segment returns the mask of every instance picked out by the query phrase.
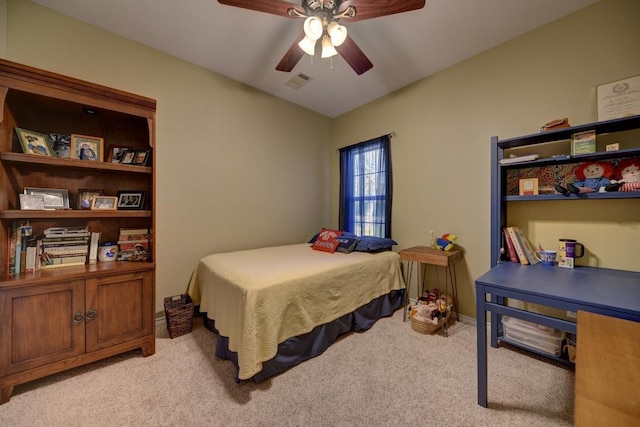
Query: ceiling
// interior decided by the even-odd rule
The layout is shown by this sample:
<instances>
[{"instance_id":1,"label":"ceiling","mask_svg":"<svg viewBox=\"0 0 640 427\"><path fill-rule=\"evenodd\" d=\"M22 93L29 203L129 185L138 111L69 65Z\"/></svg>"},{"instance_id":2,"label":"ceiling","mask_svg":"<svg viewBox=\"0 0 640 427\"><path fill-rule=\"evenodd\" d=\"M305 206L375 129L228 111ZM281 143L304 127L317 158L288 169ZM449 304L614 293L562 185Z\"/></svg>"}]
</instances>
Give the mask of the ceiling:
<instances>
[{"instance_id":1,"label":"ceiling","mask_svg":"<svg viewBox=\"0 0 640 427\"><path fill-rule=\"evenodd\" d=\"M596 2L591 0L428 0L424 9L351 23L344 19L339 22L348 28L348 33L373 63L373 68L359 77L339 55L329 60L305 55L290 73L275 70L276 65L302 30L303 20L284 17L222 5L215 0L34 0L33 2L203 67L331 118L336 117L371 101L520 35ZM286 82L301 72L312 79L298 90L287 86ZM297 4L301 0L289 0Z\"/></svg>"}]
</instances>

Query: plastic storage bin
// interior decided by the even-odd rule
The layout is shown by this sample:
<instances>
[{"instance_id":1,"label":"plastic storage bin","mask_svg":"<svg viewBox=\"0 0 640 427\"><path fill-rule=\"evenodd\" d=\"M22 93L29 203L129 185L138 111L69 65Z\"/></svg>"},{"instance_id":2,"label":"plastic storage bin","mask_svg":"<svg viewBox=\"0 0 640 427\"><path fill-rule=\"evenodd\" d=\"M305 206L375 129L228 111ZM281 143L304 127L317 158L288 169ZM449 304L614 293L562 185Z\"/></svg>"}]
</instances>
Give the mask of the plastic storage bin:
<instances>
[{"instance_id":1,"label":"plastic storage bin","mask_svg":"<svg viewBox=\"0 0 640 427\"><path fill-rule=\"evenodd\" d=\"M562 351L562 344L565 332L534 323L503 315L502 320L505 338L510 341L541 352L547 354L559 357Z\"/></svg>"}]
</instances>

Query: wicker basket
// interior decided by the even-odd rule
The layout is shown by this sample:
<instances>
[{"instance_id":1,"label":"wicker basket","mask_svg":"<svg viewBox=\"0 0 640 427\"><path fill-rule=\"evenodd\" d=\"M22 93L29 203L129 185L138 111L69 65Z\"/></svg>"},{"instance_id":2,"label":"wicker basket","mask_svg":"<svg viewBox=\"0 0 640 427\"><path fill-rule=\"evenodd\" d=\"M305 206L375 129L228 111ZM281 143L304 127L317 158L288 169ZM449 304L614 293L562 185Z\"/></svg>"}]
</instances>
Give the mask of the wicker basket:
<instances>
[{"instance_id":1,"label":"wicker basket","mask_svg":"<svg viewBox=\"0 0 640 427\"><path fill-rule=\"evenodd\" d=\"M172 339L192 332L194 309L194 303L189 295L184 294L165 298L164 301L165 317L170 336Z\"/></svg>"},{"instance_id":2,"label":"wicker basket","mask_svg":"<svg viewBox=\"0 0 640 427\"><path fill-rule=\"evenodd\" d=\"M445 318L438 319L438 323L435 324L418 319L413 316L416 314L417 308L413 307L412 306L410 320L412 329L417 332L424 334L432 334L442 328L445 323L449 320L451 313L448 309Z\"/></svg>"}]
</instances>

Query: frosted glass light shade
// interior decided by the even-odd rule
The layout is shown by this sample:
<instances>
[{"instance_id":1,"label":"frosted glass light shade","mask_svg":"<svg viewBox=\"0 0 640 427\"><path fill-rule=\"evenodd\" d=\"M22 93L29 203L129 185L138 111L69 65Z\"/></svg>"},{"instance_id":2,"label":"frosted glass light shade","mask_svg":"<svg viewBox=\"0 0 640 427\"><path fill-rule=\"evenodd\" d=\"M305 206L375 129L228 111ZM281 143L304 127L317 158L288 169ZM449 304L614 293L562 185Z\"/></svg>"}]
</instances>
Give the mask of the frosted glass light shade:
<instances>
[{"instance_id":1,"label":"frosted glass light shade","mask_svg":"<svg viewBox=\"0 0 640 427\"><path fill-rule=\"evenodd\" d=\"M332 44L336 47L342 45L346 39L347 35L347 28L338 24L335 20L327 26L327 31L331 39Z\"/></svg>"},{"instance_id":2,"label":"frosted glass light shade","mask_svg":"<svg viewBox=\"0 0 640 427\"><path fill-rule=\"evenodd\" d=\"M321 58L328 58L337 55L337 52L332 43L330 38L328 36L324 36L322 40L322 49Z\"/></svg>"},{"instance_id":3,"label":"frosted glass light shade","mask_svg":"<svg viewBox=\"0 0 640 427\"><path fill-rule=\"evenodd\" d=\"M312 40L318 40L322 36L323 30L322 21L318 17L313 16L306 18L303 27L304 32L307 37Z\"/></svg>"},{"instance_id":4,"label":"frosted glass light shade","mask_svg":"<svg viewBox=\"0 0 640 427\"><path fill-rule=\"evenodd\" d=\"M315 47L317 40L313 40L306 36L298 43L298 45L307 55L314 56L315 51Z\"/></svg>"}]
</instances>

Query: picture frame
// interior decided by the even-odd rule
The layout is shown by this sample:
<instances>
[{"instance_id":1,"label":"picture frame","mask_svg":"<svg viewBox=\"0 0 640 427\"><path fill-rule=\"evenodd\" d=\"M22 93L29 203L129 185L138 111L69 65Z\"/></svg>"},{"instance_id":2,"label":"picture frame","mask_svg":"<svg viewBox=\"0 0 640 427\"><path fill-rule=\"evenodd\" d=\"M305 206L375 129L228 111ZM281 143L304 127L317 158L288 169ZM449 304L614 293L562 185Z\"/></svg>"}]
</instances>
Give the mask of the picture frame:
<instances>
[{"instance_id":1,"label":"picture frame","mask_svg":"<svg viewBox=\"0 0 640 427\"><path fill-rule=\"evenodd\" d=\"M122 164L133 164L134 159L136 154L136 150L127 150L127 149L123 151L122 156L120 162Z\"/></svg>"},{"instance_id":2,"label":"picture frame","mask_svg":"<svg viewBox=\"0 0 640 427\"><path fill-rule=\"evenodd\" d=\"M602 84L597 86L596 90L598 114L598 121L603 121L616 119L640 114L640 75L636 75L628 78Z\"/></svg>"},{"instance_id":3,"label":"picture frame","mask_svg":"<svg viewBox=\"0 0 640 427\"><path fill-rule=\"evenodd\" d=\"M71 158L71 139L70 135L59 134L53 133L49 134L51 148L55 157L62 158Z\"/></svg>"},{"instance_id":4,"label":"picture frame","mask_svg":"<svg viewBox=\"0 0 640 427\"><path fill-rule=\"evenodd\" d=\"M42 195L44 200L44 210L69 209L69 198L67 189L42 188L32 187L25 187L23 191L24 194L33 195Z\"/></svg>"},{"instance_id":5,"label":"picture frame","mask_svg":"<svg viewBox=\"0 0 640 427\"><path fill-rule=\"evenodd\" d=\"M133 160L133 164L140 166L144 166L147 164L150 154L150 150L136 150L135 155Z\"/></svg>"},{"instance_id":6,"label":"picture frame","mask_svg":"<svg viewBox=\"0 0 640 427\"><path fill-rule=\"evenodd\" d=\"M114 196L104 196L95 196L92 201L91 210L106 210L113 211L117 210L117 203L118 197Z\"/></svg>"},{"instance_id":7,"label":"picture frame","mask_svg":"<svg viewBox=\"0 0 640 427\"><path fill-rule=\"evenodd\" d=\"M98 196L102 196L104 194L104 190L90 189L78 189L78 200L77 209L90 209L93 203L93 199Z\"/></svg>"},{"instance_id":8,"label":"picture frame","mask_svg":"<svg viewBox=\"0 0 640 427\"><path fill-rule=\"evenodd\" d=\"M20 210L44 210L44 196L41 194L19 194L20 204Z\"/></svg>"},{"instance_id":9,"label":"picture frame","mask_svg":"<svg viewBox=\"0 0 640 427\"><path fill-rule=\"evenodd\" d=\"M109 148L109 154L106 162L115 163L121 163L122 155L127 151L133 150L133 146L121 145L116 145L112 144Z\"/></svg>"},{"instance_id":10,"label":"picture frame","mask_svg":"<svg viewBox=\"0 0 640 427\"><path fill-rule=\"evenodd\" d=\"M130 191L118 191L118 197L117 210L143 210L147 192L142 190L132 190Z\"/></svg>"},{"instance_id":11,"label":"picture frame","mask_svg":"<svg viewBox=\"0 0 640 427\"><path fill-rule=\"evenodd\" d=\"M41 133L16 127L15 130L21 145L22 149L25 154L29 154L49 156L53 156L53 152L48 135Z\"/></svg>"},{"instance_id":12,"label":"picture frame","mask_svg":"<svg viewBox=\"0 0 640 427\"><path fill-rule=\"evenodd\" d=\"M71 158L75 159L93 161L103 161L104 139L99 137L75 134L71 134Z\"/></svg>"},{"instance_id":13,"label":"picture frame","mask_svg":"<svg viewBox=\"0 0 640 427\"><path fill-rule=\"evenodd\" d=\"M596 130L589 130L572 134L571 155L587 154L591 154L596 152Z\"/></svg>"},{"instance_id":14,"label":"picture frame","mask_svg":"<svg viewBox=\"0 0 640 427\"><path fill-rule=\"evenodd\" d=\"M522 196L539 195L538 184L539 186L538 178L529 178L525 179L519 179L519 195Z\"/></svg>"}]
</instances>

